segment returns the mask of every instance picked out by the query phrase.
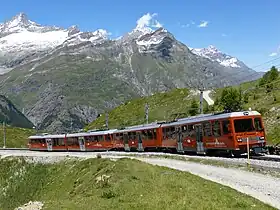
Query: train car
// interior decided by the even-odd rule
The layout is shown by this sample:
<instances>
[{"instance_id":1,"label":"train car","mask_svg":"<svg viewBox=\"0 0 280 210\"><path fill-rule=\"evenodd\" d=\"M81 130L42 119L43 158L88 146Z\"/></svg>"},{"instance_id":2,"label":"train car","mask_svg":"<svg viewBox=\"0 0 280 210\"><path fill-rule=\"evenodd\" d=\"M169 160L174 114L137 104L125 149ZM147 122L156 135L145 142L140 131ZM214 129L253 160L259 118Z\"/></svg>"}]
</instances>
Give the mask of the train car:
<instances>
[{"instance_id":1,"label":"train car","mask_svg":"<svg viewBox=\"0 0 280 210\"><path fill-rule=\"evenodd\" d=\"M27 139L29 139L29 148L30 150L49 151L63 151L67 150L66 139L66 134L48 135L50 134L39 134L37 135L31 136Z\"/></svg>"},{"instance_id":2,"label":"train car","mask_svg":"<svg viewBox=\"0 0 280 210\"><path fill-rule=\"evenodd\" d=\"M263 149L266 143L264 127L261 115L255 111L246 111L244 112L237 112L217 114L207 114L188 118L180 119L178 121L162 125L163 141L162 147L167 147L176 148L177 152L196 152L197 154L201 154L223 152L227 152L238 155L247 152L247 138L248 140L249 149L254 153L258 153L263 152Z\"/></svg>"},{"instance_id":3,"label":"train car","mask_svg":"<svg viewBox=\"0 0 280 210\"><path fill-rule=\"evenodd\" d=\"M111 133L117 129L112 130L102 131L95 131L76 133L69 134L49 135L37 135L29 137L29 150L54 151L86 151L107 150L111 150L115 145L112 139Z\"/></svg>"},{"instance_id":4,"label":"train car","mask_svg":"<svg viewBox=\"0 0 280 210\"><path fill-rule=\"evenodd\" d=\"M97 131L91 131L84 133L80 133L76 135L79 140L84 143L83 150L81 149L82 151L98 151L111 150L115 148L117 144L117 143L113 141L112 137L112 133L118 129L111 129L113 130Z\"/></svg>"},{"instance_id":5,"label":"train car","mask_svg":"<svg viewBox=\"0 0 280 210\"><path fill-rule=\"evenodd\" d=\"M137 151L142 152L140 151L156 150L160 148L161 146L161 135L162 135L159 129L158 128L162 125L160 125L156 123L150 123L152 124L140 125L139 125L128 127L124 129L115 131L113 135L114 142L115 141L123 142L125 151Z\"/></svg>"}]
</instances>

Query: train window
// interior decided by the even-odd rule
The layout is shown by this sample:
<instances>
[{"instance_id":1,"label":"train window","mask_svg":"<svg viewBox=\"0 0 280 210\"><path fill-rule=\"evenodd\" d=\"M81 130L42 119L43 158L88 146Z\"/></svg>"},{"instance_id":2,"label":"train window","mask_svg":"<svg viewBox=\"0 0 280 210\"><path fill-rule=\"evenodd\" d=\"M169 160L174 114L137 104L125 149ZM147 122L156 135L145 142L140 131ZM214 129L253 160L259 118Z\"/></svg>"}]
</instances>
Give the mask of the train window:
<instances>
[{"instance_id":1,"label":"train window","mask_svg":"<svg viewBox=\"0 0 280 210\"><path fill-rule=\"evenodd\" d=\"M148 135L146 130L142 130L141 133L142 140L144 140L148 139Z\"/></svg>"},{"instance_id":2,"label":"train window","mask_svg":"<svg viewBox=\"0 0 280 210\"><path fill-rule=\"evenodd\" d=\"M163 128L163 138L166 139L167 138L168 128Z\"/></svg>"},{"instance_id":3,"label":"train window","mask_svg":"<svg viewBox=\"0 0 280 210\"><path fill-rule=\"evenodd\" d=\"M235 132L247 132L254 131L255 129L253 125L253 120L250 118L246 119L240 119L234 120L234 124Z\"/></svg>"},{"instance_id":4,"label":"train window","mask_svg":"<svg viewBox=\"0 0 280 210\"><path fill-rule=\"evenodd\" d=\"M147 130L147 139L149 140L153 140L153 131L151 130Z\"/></svg>"},{"instance_id":5,"label":"train window","mask_svg":"<svg viewBox=\"0 0 280 210\"><path fill-rule=\"evenodd\" d=\"M155 140L157 137L157 129L154 129L153 132L153 136Z\"/></svg>"},{"instance_id":6,"label":"train window","mask_svg":"<svg viewBox=\"0 0 280 210\"><path fill-rule=\"evenodd\" d=\"M123 133L119 133L119 140L122 141L123 141Z\"/></svg>"},{"instance_id":7,"label":"train window","mask_svg":"<svg viewBox=\"0 0 280 210\"><path fill-rule=\"evenodd\" d=\"M204 122L203 125L204 136L212 136L211 125L211 123L209 122Z\"/></svg>"},{"instance_id":8,"label":"train window","mask_svg":"<svg viewBox=\"0 0 280 210\"><path fill-rule=\"evenodd\" d=\"M105 140L107 141L111 141L110 134L106 134L108 135L105 135Z\"/></svg>"},{"instance_id":9,"label":"train window","mask_svg":"<svg viewBox=\"0 0 280 210\"><path fill-rule=\"evenodd\" d=\"M214 121L212 125L212 131L214 136L217 137L221 136L221 132L220 123L219 121Z\"/></svg>"},{"instance_id":10,"label":"train window","mask_svg":"<svg viewBox=\"0 0 280 210\"><path fill-rule=\"evenodd\" d=\"M175 127L169 127L166 133L166 137L169 138L174 138L175 133L176 135L176 131Z\"/></svg>"},{"instance_id":11,"label":"train window","mask_svg":"<svg viewBox=\"0 0 280 210\"><path fill-rule=\"evenodd\" d=\"M98 142L103 141L104 141L104 136L103 135L99 135L98 137L97 135L97 140Z\"/></svg>"},{"instance_id":12,"label":"train window","mask_svg":"<svg viewBox=\"0 0 280 210\"><path fill-rule=\"evenodd\" d=\"M67 143L69 146L78 145L79 145L78 138L76 137L71 137L67 138Z\"/></svg>"},{"instance_id":13,"label":"train window","mask_svg":"<svg viewBox=\"0 0 280 210\"><path fill-rule=\"evenodd\" d=\"M87 136L86 139L88 142L92 142L95 141L95 136Z\"/></svg>"},{"instance_id":14,"label":"train window","mask_svg":"<svg viewBox=\"0 0 280 210\"><path fill-rule=\"evenodd\" d=\"M260 118L255 118L254 121L255 129L258 131L262 131L263 129L262 125L261 120Z\"/></svg>"},{"instance_id":15,"label":"train window","mask_svg":"<svg viewBox=\"0 0 280 210\"><path fill-rule=\"evenodd\" d=\"M119 133L115 133L117 134L114 134L114 140L119 140L120 138L119 137Z\"/></svg>"},{"instance_id":16,"label":"train window","mask_svg":"<svg viewBox=\"0 0 280 210\"><path fill-rule=\"evenodd\" d=\"M59 140L58 138L58 145L61 146L65 146L65 143L64 138L60 138Z\"/></svg>"},{"instance_id":17,"label":"train window","mask_svg":"<svg viewBox=\"0 0 280 210\"><path fill-rule=\"evenodd\" d=\"M187 125L183 125L182 127L181 125L182 138L186 138L189 134L188 130L188 126Z\"/></svg>"},{"instance_id":18,"label":"train window","mask_svg":"<svg viewBox=\"0 0 280 210\"><path fill-rule=\"evenodd\" d=\"M52 139L52 145L55 146L53 147L58 146L58 139Z\"/></svg>"},{"instance_id":19,"label":"train window","mask_svg":"<svg viewBox=\"0 0 280 210\"><path fill-rule=\"evenodd\" d=\"M230 133L229 128L230 123L229 120L224 120L223 122L222 120L223 134L229 134Z\"/></svg>"},{"instance_id":20,"label":"train window","mask_svg":"<svg viewBox=\"0 0 280 210\"><path fill-rule=\"evenodd\" d=\"M138 137L136 137L136 132L129 132L128 135L130 140L134 140Z\"/></svg>"},{"instance_id":21,"label":"train window","mask_svg":"<svg viewBox=\"0 0 280 210\"><path fill-rule=\"evenodd\" d=\"M190 137L195 137L195 132L194 125L188 125L188 132Z\"/></svg>"}]
</instances>

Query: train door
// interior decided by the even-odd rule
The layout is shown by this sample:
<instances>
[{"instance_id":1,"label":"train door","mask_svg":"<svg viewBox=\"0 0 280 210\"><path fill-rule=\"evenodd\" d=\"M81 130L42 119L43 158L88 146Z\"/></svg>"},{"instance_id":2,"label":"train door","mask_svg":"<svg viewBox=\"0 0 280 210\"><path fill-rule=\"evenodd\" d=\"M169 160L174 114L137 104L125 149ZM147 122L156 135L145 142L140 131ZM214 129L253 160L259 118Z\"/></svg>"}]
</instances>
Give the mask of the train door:
<instances>
[{"instance_id":1,"label":"train door","mask_svg":"<svg viewBox=\"0 0 280 210\"><path fill-rule=\"evenodd\" d=\"M205 154L205 151L203 143L203 138L202 125L200 124L196 125L195 126L196 140L197 150L197 154Z\"/></svg>"},{"instance_id":2,"label":"train door","mask_svg":"<svg viewBox=\"0 0 280 210\"><path fill-rule=\"evenodd\" d=\"M137 148L138 152L143 151L144 151L142 140L141 132L142 134L141 130L140 132L137 132L138 142L138 150Z\"/></svg>"},{"instance_id":3,"label":"train door","mask_svg":"<svg viewBox=\"0 0 280 210\"><path fill-rule=\"evenodd\" d=\"M78 137L79 146L81 151L85 151L86 150L85 147L85 141L84 137Z\"/></svg>"},{"instance_id":4,"label":"train door","mask_svg":"<svg viewBox=\"0 0 280 210\"><path fill-rule=\"evenodd\" d=\"M177 152L183 153L184 151L183 147L182 136L181 127L180 126L176 128L177 138Z\"/></svg>"},{"instance_id":5,"label":"train door","mask_svg":"<svg viewBox=\"0 0 280 210\"><path fill-rule=\"evenodd\" d=\"M129 144L128 140L129 141L128 133L124 133L123 135L124 143L124 150L126 151L130 151L130 148L128 142Z\"/></svg>"},{"instance_id":6,"label":"train door","mask_svg":"<svg viewBox=\"0 0 280 210\"><path fill-rule=\"evenodd\" d=\"M52 151L52 139L48 138L50 139L46 139L47 150L50 151Z\"/></svg>"}]
</instances>

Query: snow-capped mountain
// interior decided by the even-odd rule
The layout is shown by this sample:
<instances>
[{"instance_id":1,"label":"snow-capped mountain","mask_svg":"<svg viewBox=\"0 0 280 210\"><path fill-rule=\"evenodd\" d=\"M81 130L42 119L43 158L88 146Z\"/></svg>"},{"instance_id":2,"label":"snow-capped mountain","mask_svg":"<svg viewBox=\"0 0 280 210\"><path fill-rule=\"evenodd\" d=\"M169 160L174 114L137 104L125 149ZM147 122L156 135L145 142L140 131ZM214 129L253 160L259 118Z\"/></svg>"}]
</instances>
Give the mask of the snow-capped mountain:
<instances>
[{"instance_id":1,"label":"snow-capped mountain","mask_svg":"<svg viewBox=\"0 0 280 210\"><path fill-rule=\"evenodd\" d=\"M40 57L40 54L45 53L61 45L65 46L67 45L69 46L79 44L83 42L91 42L95 44L103 41L107 39L108 34L106 30L100 29L96 31L92 32L81 32L77 26L72 26L68 29L64 29L60 27L52 26L43 26L28 19L27 14L21 13L14 17L9 21L7 21L0 25L0 74L8 72L15 64L19 64L18 60L22 61L19 63L27 63L24 61L28 61L27 56L29 59L35 54Z\"/></svg>"},{"instance_id":2,"label":"snow-capped mountain","mask_svg":"<svg viewBox=\"0 0 280 210\"><path fill-rule=\"evenodd\" d=\"M244 67L245 64L240 61L236 58L226 54L220 51L215 47L212 45L208 46L210 47L197 49L193 48L189 48L194 54L207 58L213 61L217 62L222 65L226 67L239 68Z\"/></svg>"}]
</instances>

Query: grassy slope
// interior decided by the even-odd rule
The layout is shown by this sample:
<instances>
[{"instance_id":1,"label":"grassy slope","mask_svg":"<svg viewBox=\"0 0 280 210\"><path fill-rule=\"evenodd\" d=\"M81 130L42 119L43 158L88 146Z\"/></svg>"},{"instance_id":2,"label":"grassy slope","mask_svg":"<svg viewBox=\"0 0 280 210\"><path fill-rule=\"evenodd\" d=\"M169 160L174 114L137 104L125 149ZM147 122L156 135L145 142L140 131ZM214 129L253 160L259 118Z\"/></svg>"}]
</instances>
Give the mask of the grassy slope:
<instances>
[{"instance_id":1,"label":"grassy slope","mask_svg":"<svg viewBox=\"0 0 280 210\"><path fill-rule=\"evenodd\" d=\"M44 209L144 209L264 209L274 209L257 200L229 188L203 179L185 172L150 165L133 160L124 159L116 161L111 161L107 159L92 159L81 161L69 161L52 165L30 164L26 163L23 159L2 159L0 162L0 210L13 209L30 201L39 201L44 202ZM97 178L103 175L111 176L107 181L97 182Z\"/></svg>"},{"instance_id":2,"label":"grassy slope","mask_svg":"<svg viewBox=\"0 0 280 210\"><path fill-rule=\"evenodd\" d=\"M187 112L192 100L193 96L188 89L173 89L172 91L165 93L158 93L153 95L149 97L144 97L130 101L112 110L109 114L109 127L113 128L122 126L131 125L141 124L145 122L145 109L145 103L149 103L149 122L174 119L176 117L183 117L187 116ZM103 115L93 122L87 126L88 129L99 128L103 127L105 123L105 116Z\"/></svg>"},{"instance_id":3,"label":"grassy slope","mask_svg":"<svg viewBox=\"0 0 280 210\"><path fill-rule=\"evenodd\" d=\"M144 123L144 111L145 103L148 102L150 106L149 117L150 122L157 120L167 120L174 119L175 113L183 113L176 116L183 117L187 116L187 110L190 106L190 102L192 97L187 89L175 89L167 93L159 93L152 96L133 100L114 109L109 114L109 127L117 127L125 125L132 125ZM260 111L264 116L268 140L271 143L277 143L280 139L280 79L279 82L274 83L274 88L279 88L279 90L274 90L270 93L266 93L265 88L259 88L247 92L249 95L249 102L244 105L247 110L250 106L254 110ZM87 126L87 129L99 128L105 125L105 117L104 115L99 118ZM234 86L237 88L241 87L242 90L245 90L257 87L258 81L244 83L239 86ZM213 91L210 95L213 99L221 95L222 87ZM274 96L276 96L277 101L274 101Z\"/></svg>"},{"instance_id":4,"label":"grassy slope","mask_svg":"<svg viewBox=\"0 0 280 210\"><path fill-rule=\"evenodd\" d=\"M20 128L12 127L6 127L6 147L12 148L13 147L21 148L26 147L28 142L27 140L28 136L35 134L35 131L31 129ZM0 131L0 146L2 149L3 145L3 131L2 126L1 124Z\"/></svg>"}]
</instances>

